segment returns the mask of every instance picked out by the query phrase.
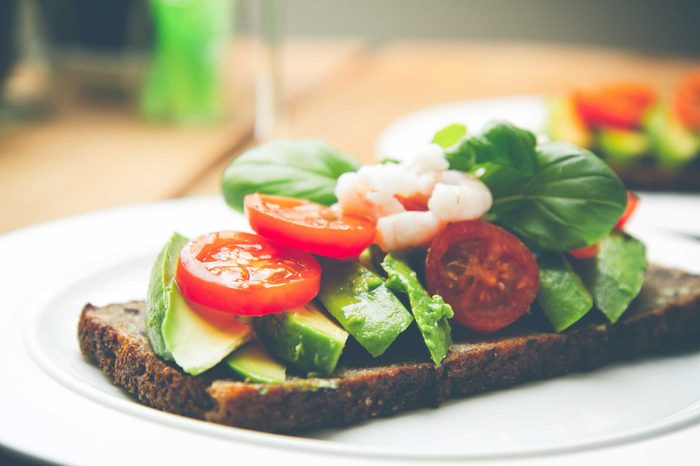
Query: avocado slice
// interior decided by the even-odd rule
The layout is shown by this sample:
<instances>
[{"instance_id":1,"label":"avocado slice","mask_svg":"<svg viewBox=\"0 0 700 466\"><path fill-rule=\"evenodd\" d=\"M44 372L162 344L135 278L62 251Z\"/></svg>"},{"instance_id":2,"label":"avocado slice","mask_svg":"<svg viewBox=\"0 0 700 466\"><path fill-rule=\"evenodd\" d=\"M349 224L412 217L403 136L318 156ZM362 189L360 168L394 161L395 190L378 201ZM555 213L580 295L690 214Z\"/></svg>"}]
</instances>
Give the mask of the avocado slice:
<instances>
[{"instance_id":1,"label":"avocado slice","mask_svg":"<svg viewBox=\"0 0 700 466\"><path fill-rule=\"evenodd\" d=\"M445 357L451 345L451 328L448 320L454 316L452 308L438 295L430 296L420 283L415 272L403 261L391 254L387 254L381 264L388 275L387 286L396 293L403 293L408 296L412 312L425 343L435 364L439 364Z\"/></svg>"},{"instance_id":2,"label":"avocado slice","mask_svg":"<svg viewBox=\"0 0 700 466\"><path fill-rule=\"evenodd\" d=\"M235 351L226 358L226 364L239 376L246 381L257 383L281 383L285 381L286 377L286 368L272 357L258 342L254 341Z\"/></svg>"},{"instance_id":3,"label":"avocado slice","mask_svg":"<svg viewBox=\"0 0 700 466\"><path fill-rule=\"evenodd\" d=\"M167 294L168 306L162 326L162 336L168 351L172 356L176 364L189 374L198 375L216 365L233 351L251 339L253 335L251 327L233 316L211 311L193 310L181 295L173 280Z\"/></svg>"},{"instance_id":4,"label":"avocado slice","mask_svg":"<svg viewBox=\"0 0 700 466\"><path fill-rule=\"evenodd\" d=\"M669 109L663 106L657 106L650 111L644 121L650 140L654 155L659 163L670 168L677 168L693 160L700 151L700 138L678 120Z\"/></svg>"},{"instance_id":5,"label":"avocado slice","mask_svg":"<svg viewBox=\"0 0 700 466\"><path fill-rule=\"evenodd\" d=\"M571 143L580 147L590 148L592 144L592 134L579 115L573 100L572 96L563 96L549 99L548 98L546 106L548 111L547 129L547 133L552 141L562 141Z\"/></svg>"},{"instance_id":6,"label":"avocado slice","mask_svg":"<svg viewBox=\"0 0 700 466\"><path fill-rule=\"evenodd\" d=\"M323 270L321 287L318 298L332 316L374 357L380 356L413 321L412 316L401 302L385 285L384 279L356 261L338 261L326 259L321 262Z\"/></svg>"},{"instance_id":7,"label":"avocado slice","mask_svg":"<svg viewBox=\"0 0 700 466\"><path fill-rule=\"evenodd\" d=\"M268 350L275 356L303 371L309 373L329 374L333 372L341 355L348 337L347 333L322 312L313 301L303 306L291 309L281 313L268 315L257 318L253 321L259 338Z\"/></svg>"},{"instance_id":8,"label":"avocado slice","mask_svg":"<svg viewBox=\"0 0 700 466\"><path fill-rule=\"evenodd\" d=\"M152 268L150 278L145 306L146 328L146 333L150 344L155 353L166 360L172 360L172 356L168 350L162 336L162 326L168 307L168 290L175 274L180 252L189 239L175 232L161 250Z\"/></svg>"},{"instance_id":9,"label":"avocado slice","mask_svg":"<svg viewBox=\"0 0 700 466\"><path fill-rule=\"evenodd\" d=\"M648 135L639 131L607 128L609 129L601 129L597 135L597 144L603 157L623 164L645 155L649 153L651 145Z\"/></svg>"},{"instance_id":10,"label":"avocado slice","mask_svg":"<svg viewBox=\"0 0 700 466\"><path fill-rule=\"evenodd\" d=\"M631 236L618 232L614 232L599 242L600 249L596 257L579 261L581 276L588 289L592 294L595 305L608 319L611 323L615 323L625 311L631 302L640 292L644 279L647 264L646 257L646 250L644 244Z\"/></svg>"},{"instance_id":11,"label":"avocado slice","mask_svg":"<svg viewBox=\"0 0 700 466\"><path fill-rule=\"evenodd\" d=\"M536 299L538 305L552 325L556 332L560 332L571 326L589 312L593 305L593 298L578 275L573 269L562 253L541 253L537 260L540 272L540 286Z\"/></svg>"}]
</instances>

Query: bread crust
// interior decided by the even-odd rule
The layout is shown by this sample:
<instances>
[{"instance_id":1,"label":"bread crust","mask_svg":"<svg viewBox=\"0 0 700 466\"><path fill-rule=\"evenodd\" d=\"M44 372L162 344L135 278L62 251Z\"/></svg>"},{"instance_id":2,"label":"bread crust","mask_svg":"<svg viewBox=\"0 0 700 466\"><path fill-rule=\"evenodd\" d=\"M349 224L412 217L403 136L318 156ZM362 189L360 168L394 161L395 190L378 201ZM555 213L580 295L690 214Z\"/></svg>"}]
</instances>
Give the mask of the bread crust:
<instances>
[{"instance_id":1,"label":"bread crust","mask_svg":"<svg viewBox=\"0 0 700 466\"><path fill-rule=\"evenodd\" d=\"M328 378L292 378L279 385L252 384L233 380L224 372L215 371L196 377L185 374L173 364L163 361L152 352L145 335L142 301L98 307L88 304L82 311L78 332L81 351L98 365L115 384L122 387L142 403L164 411L223 424L273 432L288 432L352 424L371 418L389 416L397 412L426 407L437 407L445 400L596 368L615 361L700 346L700 277L676 270L651 266L641 294L621 321L613 326L591 317L560 334L545 330L547 325L531 315L499 335L486 337L455 329L455 343L441 366L434 366L427 357L390 357L367 361L364 367L352 361Z\"/></svg>"}]
</instances>

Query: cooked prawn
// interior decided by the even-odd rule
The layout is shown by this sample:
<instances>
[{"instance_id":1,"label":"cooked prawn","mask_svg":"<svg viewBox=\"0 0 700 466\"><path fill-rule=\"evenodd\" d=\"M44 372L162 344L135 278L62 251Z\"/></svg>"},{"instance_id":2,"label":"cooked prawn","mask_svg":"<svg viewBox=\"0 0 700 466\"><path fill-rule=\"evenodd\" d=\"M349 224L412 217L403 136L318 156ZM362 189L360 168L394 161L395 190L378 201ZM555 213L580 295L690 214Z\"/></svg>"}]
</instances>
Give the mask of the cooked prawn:
<instances>
[{"instance_id":1,"label":"cooked prawn","mask_svg":"<svg viewBox=\"0 0 700 466\"><path fill-rule=\"evenodd\" d=\"M441 224L432 212L408 211L382 217L378 219L376 230L375 243L385 252L427 245L438 232L441 228Z\"/></svg>"},{"instance_id":2,"label":"cooked prawn","mask_svg":"<svg viewBox=\"0 0 700 466\"><path fill-rule=\"evenodd\" d=\"M493 201L491 192L478 178L461 172L456 172L459 176L454 174L445 172L442 179L450 183L442 182L437 183L428 202L428 209L443 223L477 219L484 215L491 207Z\"/></svg>"}]
</instances>

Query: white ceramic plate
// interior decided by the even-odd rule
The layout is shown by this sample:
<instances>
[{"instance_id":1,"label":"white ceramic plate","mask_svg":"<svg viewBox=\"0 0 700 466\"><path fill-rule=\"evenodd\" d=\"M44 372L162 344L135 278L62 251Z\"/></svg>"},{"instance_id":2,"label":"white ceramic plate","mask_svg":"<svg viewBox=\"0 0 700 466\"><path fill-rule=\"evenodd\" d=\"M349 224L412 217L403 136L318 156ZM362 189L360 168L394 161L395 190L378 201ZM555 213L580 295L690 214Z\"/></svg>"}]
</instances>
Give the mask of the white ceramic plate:
<instances>
[{"instance_id":1,"label":"white ceramic plate","mask_svg":"<svg viewBox=\"0 0 700 466\"><path fill-rule=\"evenodd\" d=\"M150 265L161 245L174 229L188 236L219 229L243 228L246 222L216 198L193 198L99 212L20 230L0 237L0 286L4 303L0 309L0 420L0 445L52 461L73 464L127 464L131 462L168 465L233 460L238 464L283 461L287 464L385 464L388 458L410 463L490 460L489 464L518 461L524 464L589 464L594 461L637 458L637 462L692 459L700 456L700 352L649 359L452 402L436 410L423 410L348 428L323 431L301 437L274 435L215 425L156 411L136 403L79 354L75 330L81 307L87 302L98 304L144 298ZM654 211L672 210L679 216L700 218L700 202L695 198L645 196L631 230L648 241L650 257L655 261L700 272L700 244L653 228Z\"/></svg>"}]
</instances>

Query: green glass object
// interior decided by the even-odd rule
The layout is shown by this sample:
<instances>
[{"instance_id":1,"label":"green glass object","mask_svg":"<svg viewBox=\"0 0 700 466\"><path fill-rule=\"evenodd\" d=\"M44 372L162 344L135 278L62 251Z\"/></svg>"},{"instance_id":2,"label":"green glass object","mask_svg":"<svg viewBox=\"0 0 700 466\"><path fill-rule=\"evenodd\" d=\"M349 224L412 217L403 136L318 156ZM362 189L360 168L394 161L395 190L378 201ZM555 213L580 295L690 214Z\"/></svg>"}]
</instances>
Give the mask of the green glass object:
<instances>
[{"instance_id":1,"label":"green glass object","mask_svg":"<svg viewBox=\"0 0 700 466\"><path fill-rule=\"evenodd\" d=\"M225 90L222 68L226 47L231 37L235 6L233 0L150 0L155 30L155 41L151 68L141 96L141 111L144 117L151 120L187 123L215 122L221 119L225 111Z\"/></svg>"}]
</instances>

